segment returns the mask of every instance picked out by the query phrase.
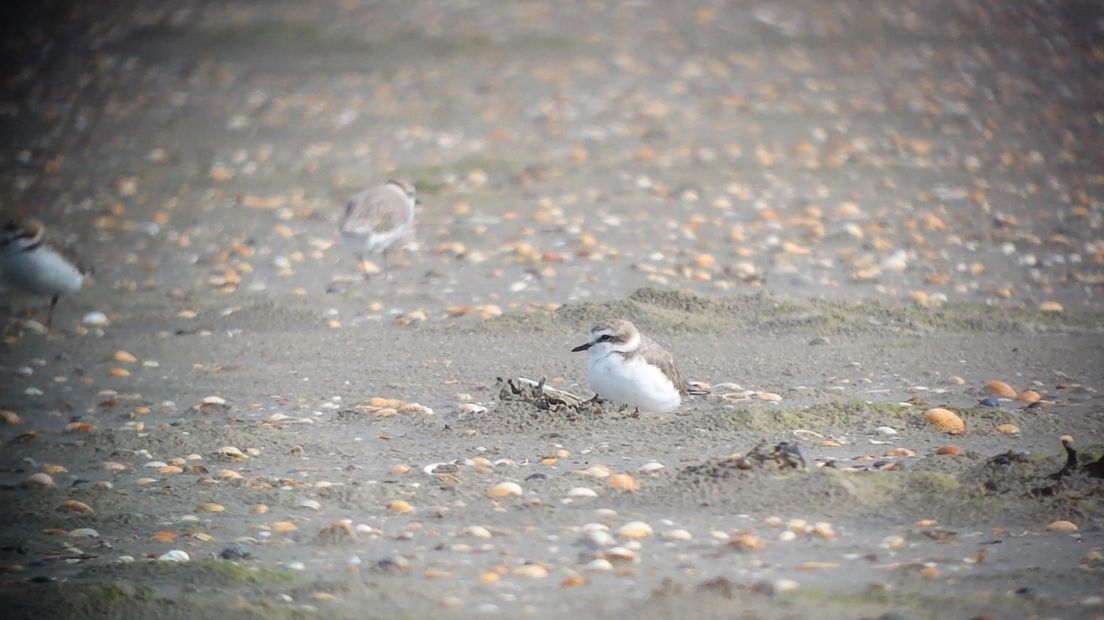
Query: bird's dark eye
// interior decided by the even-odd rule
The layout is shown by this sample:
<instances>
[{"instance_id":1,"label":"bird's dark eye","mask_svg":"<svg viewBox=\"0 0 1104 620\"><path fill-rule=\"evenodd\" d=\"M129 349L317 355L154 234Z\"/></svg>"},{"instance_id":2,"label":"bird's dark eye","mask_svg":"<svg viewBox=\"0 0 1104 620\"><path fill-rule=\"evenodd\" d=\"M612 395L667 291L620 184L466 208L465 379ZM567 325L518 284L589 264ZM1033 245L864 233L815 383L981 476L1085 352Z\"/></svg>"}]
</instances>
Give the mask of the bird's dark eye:
<instances>
[{"instance_id":1,"label":"bird's dark eye","mask_svg":"<svg viewBox=\"0 0 1104 620\"><path fill-rule=\"evenodd\" d=\"M607 342L612 340L613 339L612 335L607 334L603 334L598 340L598 342Z\"/></svg>"}]
</instances>

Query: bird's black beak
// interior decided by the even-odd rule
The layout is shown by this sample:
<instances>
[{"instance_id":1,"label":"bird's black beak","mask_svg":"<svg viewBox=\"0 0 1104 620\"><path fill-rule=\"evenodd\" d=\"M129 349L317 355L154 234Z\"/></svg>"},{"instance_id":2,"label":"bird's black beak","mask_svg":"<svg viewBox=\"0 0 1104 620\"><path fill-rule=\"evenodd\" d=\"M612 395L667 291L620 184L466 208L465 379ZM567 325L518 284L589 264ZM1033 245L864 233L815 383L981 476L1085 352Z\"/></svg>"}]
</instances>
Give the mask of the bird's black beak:
<instances>
[{"instance_id":1,"label":"bird's black beak","mask_svg":"<svg viewBox=\"0 0 1104 620\"><path fill-rule=\"evenodd\" d=\"M592 346L590 342L583 344L576 347L572 349L572 352L579 352L584 351L588 349Z\"/></svg>"}]
</instances>

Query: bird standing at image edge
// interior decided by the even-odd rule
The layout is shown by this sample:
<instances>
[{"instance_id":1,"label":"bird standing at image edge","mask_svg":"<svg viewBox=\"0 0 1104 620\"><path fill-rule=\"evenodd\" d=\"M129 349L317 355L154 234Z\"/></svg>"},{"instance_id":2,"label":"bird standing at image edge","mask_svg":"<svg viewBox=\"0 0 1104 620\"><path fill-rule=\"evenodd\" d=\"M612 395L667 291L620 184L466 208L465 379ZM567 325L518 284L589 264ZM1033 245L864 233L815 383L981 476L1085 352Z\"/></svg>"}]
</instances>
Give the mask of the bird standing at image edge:
<instances>
[{"instance_id":1,"label":"bird standing at image edge","mask_svg":"<svg viewBox=\"0 0 1104 620\"><path fill-rule=\"evenodd\" d=\"M51 298L46 324L51 327L54 310L61 296L76 293L81 289L86 272L63 248L45 242L45 227L36 220L8 221L0 231L0 279L5 285L28 294Z\"/></svg>"}]
</instances>

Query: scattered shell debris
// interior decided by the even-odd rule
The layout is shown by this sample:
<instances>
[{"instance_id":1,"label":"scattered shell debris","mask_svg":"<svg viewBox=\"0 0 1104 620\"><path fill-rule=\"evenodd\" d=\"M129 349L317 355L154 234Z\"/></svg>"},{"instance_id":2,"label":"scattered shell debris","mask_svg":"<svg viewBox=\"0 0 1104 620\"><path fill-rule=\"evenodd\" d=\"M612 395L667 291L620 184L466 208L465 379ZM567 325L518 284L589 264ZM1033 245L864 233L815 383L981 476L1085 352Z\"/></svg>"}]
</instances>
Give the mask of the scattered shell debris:
<instances>
[{"instance_id":1,"label":"scattered shell debris","mask_svg":"<svg viewBox=\"0 0 1104 620\"><path fill-rule=\"evenodd\" d=\"M898 617L922 602L953 617L1083 617L1104 609L1094 577L1104 568L1100 367L1104 247L1104 182L1099 145L1101 47L1062 3L918 3L873 9L834 0L805 12L793 3L696 3L691 11L654 11L658 4L532 2L509 7L416 0L409 3L220 3L29 13L7 42L14 99L3 186L4 212L45 221L48 242L69 246L93 267L79 292L45 299L0 294L0 516L11 529L0 551L0 586L28 614L107 608L122 618L183 609L197 615L326 616L367 609L393 617L653 615ZM597 320L627 317L670 350L691 386L711 391L663 414L592 399L584 357L569 353ZM416 229L385 252L358 258L339 233L347 199L392 177L417 187Z\"/></svg>"}]
</instances>

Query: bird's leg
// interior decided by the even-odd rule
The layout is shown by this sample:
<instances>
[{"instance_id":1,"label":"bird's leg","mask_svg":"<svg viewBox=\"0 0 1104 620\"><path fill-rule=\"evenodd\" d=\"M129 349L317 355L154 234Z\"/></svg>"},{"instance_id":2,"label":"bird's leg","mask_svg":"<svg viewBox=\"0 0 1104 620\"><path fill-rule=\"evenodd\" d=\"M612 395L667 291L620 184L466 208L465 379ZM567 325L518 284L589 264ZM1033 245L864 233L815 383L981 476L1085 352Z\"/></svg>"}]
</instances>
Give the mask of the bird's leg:
<instances>
[{"instance_id":1,"label":"bird's leg","mask_svg":"<svg viewBox=\"0 0 1104 620\"><path fill-rule=\"evenodd\" d=\"M382 257L384 276L385 281L390 279L389 267L388 254L388 250L384 249L381 254L382 254Z\"/></svg>"},{"instance_id":2,"label":"bird's leg","mask_svg":"<svg viewBox=\"0 0 1104 620\"><path fill-rule=\"evenodd\" d=\"M49 307L47 319L45 324L48 328L52 326L52 317L56 306L59 300L59 295L53 295L51 301L50 307Z\"/></svg>"},{"instance_id":3,"label":"bird's leg","mask_svg":"<svg viewBox=\"0 0 1104 620\"><path fill-rule=\"evenodd\" d=\"M370 279L370 273L368 269L368 261L365 255L361 253L357 253L357 257L362 270L363 278L366 280Z\"/></svg>"}]
</instances>

